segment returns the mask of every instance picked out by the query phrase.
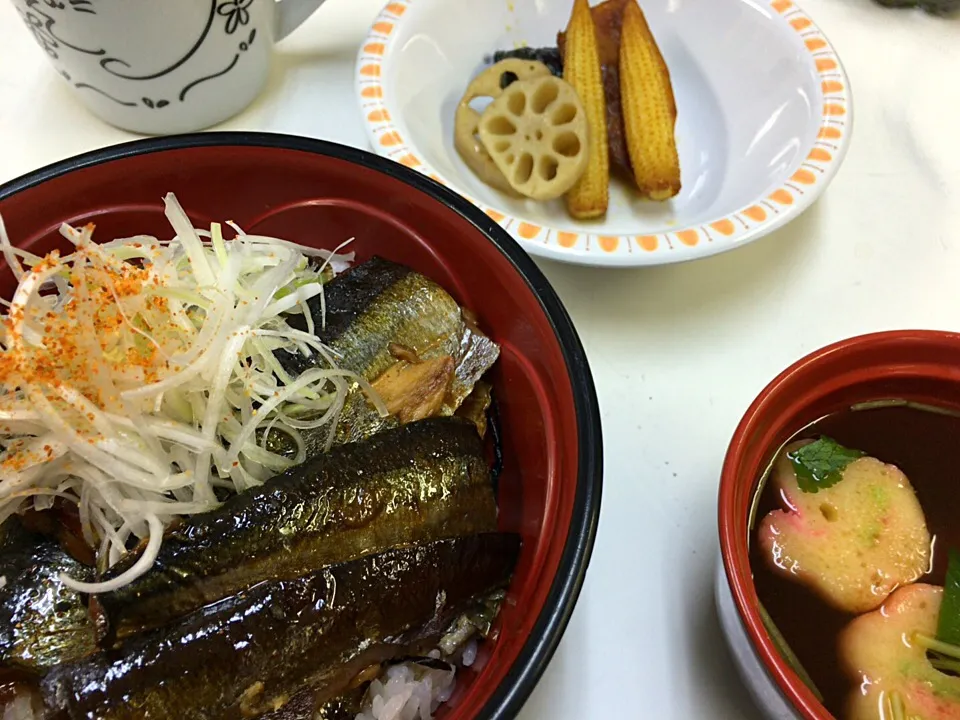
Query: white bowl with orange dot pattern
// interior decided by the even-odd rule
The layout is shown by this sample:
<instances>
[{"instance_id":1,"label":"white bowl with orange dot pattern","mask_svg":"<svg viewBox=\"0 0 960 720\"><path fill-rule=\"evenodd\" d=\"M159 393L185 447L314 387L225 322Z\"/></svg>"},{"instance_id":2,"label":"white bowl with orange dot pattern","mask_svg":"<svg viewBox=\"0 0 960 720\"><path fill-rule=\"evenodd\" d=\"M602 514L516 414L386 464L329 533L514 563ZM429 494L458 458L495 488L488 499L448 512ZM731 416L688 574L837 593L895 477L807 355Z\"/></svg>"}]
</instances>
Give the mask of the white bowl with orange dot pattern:
<instances>
[{"instance_id":1,"label":"white bowl with orange dot pattern","mask_svg":"<svg viewBox=\"0 0 960 720\"><path fill-rule=\"evenodd\" d=\"M414 168L465 196L513 235L529 253L571 263L607 266L637 266L679 262L715 254L755 240L786 224L810 206L834 177L848 149L852 127L852 95L842 64L826 37L793 0L640 0L671 73L678 112L676 131L684 189L675 199L661 204L639 198L627 185L612 180L609 211L603 221L579 222L569 217L561 201L541 202L513 199L483 184L465 165L453 146L453 125L456 106L467 85L494 51L522 46L554 46L569 17L573 0L394 0L381 11L358 55L357 93L371 142L378 153Z\"/></svg>"}]
</instances>

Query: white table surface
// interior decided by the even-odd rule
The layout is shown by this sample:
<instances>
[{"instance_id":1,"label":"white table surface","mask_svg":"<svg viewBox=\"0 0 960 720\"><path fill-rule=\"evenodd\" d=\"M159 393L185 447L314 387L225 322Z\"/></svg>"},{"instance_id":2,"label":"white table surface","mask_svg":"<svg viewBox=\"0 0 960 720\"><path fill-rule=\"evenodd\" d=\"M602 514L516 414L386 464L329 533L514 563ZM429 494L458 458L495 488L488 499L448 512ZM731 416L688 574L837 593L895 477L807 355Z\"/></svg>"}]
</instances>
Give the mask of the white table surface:
<instances>
[{"instance_id":1,"label":"white table surface","mask_svg":"<svg viewBox=\"0 0 960 720\"><path fill-rule=\"evenodd\" d=\"M876 8L869 0L807 0L802 3L841 54L853 83L856 125L852 147L840 174L818 203L793 224L744 249L688 264L639 270L599 270L539 262L574 318L590 358L602 408L606 468L600 529L586 585L558 653L521 714L523 720L645 717L681 720L758 717L732 666L718 627L711 586L717 553L715 509L718 472L731 432L751 400L775 374L802 355L832 341L864 332L900 328L960 329L960 23ZM255 104L222 128L296 133L367 148L352 89L355 52L381 0L331 0L304 26L278 47L279 58L268 89ZM0 0L0 182L81 152L133 138L103 124L75 103L7 2Z\"/></svg>"}]
</instances>

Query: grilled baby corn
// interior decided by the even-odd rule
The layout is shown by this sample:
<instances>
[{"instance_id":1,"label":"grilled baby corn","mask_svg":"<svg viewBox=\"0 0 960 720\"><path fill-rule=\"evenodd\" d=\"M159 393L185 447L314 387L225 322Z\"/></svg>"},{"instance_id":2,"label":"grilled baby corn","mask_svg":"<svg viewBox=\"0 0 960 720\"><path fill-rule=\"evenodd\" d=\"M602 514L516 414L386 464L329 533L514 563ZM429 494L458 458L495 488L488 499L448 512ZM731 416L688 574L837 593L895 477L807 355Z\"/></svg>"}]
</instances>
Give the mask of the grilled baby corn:
<instances>
[{"instance_id":1,"label":"grilled baby corn","mask_svg":"<svg viewBox=\"0 0 960 720\"><path fill-rule=\"evenodd\" d=\"M564 80L576 90L585 109L589 133L589 158L587 168L577 183L565 196L568 210L575 219L587 219L601 217L606 213L609 197L609 164L605 99L602 81L599 50L595 27L587 0L575 0L572 15L566 32L564 54Z\"/></svg>"},{"instance_id":2,"label":"grilled baby corn","mask_svg":"<svg viewBox=\"0 0 960 720\"><path fill-rule=\"evenodd\" d=\"M641 193L655 200L665 200L678 194L681 187L679 162L674 132L677 114L669 72L640 7L634 2L628 2L623 16L619 65L623 114L629 153L637 186Z\"/></svg>"}]
</instances>

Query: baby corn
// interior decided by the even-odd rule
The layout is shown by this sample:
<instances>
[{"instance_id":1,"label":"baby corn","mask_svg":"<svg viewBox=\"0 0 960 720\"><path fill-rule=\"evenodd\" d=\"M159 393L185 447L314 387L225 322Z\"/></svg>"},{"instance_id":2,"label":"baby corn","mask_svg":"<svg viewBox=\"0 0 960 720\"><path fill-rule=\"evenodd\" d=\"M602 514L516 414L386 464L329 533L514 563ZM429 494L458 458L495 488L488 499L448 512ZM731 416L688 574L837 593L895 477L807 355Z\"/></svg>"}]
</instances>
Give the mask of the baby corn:
<instances>
[{"instance_id":1,"label":"baby corn","mask_svg":"<svg viewBox=\"0 0 960 720\"><path fill-rule=\"evenodd\" d=\"M665 200L678 194L681 187L679 162L674 132L677 114L669 72L640 7L634 2L628 2L624 12L619 62L622 106L628 149L637 186L642 194L656 200Z\"/></svg>"},{"instance_id":2,"label":"baby corn","mask_svg":"<svg viewBox=\"0 0 960 720\"><path fill-rule=\"evenodd\" d=\"M568 211L574 218L585 219L601 217L606 213L609 197L609 164L605 98L602 82L600 58L596 30L587 0L575 0L572 14L565 36L564 78L577 92L585 109L588 125L588 140L589 158L587 168L576 184L565 196Z\"/></svg>"}]
</instances>

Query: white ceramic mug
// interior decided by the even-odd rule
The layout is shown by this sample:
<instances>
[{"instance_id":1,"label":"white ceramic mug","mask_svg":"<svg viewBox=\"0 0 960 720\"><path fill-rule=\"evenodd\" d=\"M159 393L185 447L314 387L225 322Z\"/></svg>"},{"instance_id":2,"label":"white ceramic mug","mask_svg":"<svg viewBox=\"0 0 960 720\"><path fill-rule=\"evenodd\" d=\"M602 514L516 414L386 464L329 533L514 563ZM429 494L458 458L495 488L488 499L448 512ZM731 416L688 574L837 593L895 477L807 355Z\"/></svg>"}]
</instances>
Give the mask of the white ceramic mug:
<instances>
[{"instance_id":1,"label":"white ceramic mug","mask_svg":"<svg viewBox=\"0 0 960 720\"><path fill-rule=\"evenodd\" d=\"M287 35L319 7L323 0L96 0L12 0L24 21L61 76L72 86L77 97L97 116L109 123L131 131L150 134L180 133L205 128L224 120L244 109L259 94L268 77L273 43Z\"/></svg>"}]
</instances>

